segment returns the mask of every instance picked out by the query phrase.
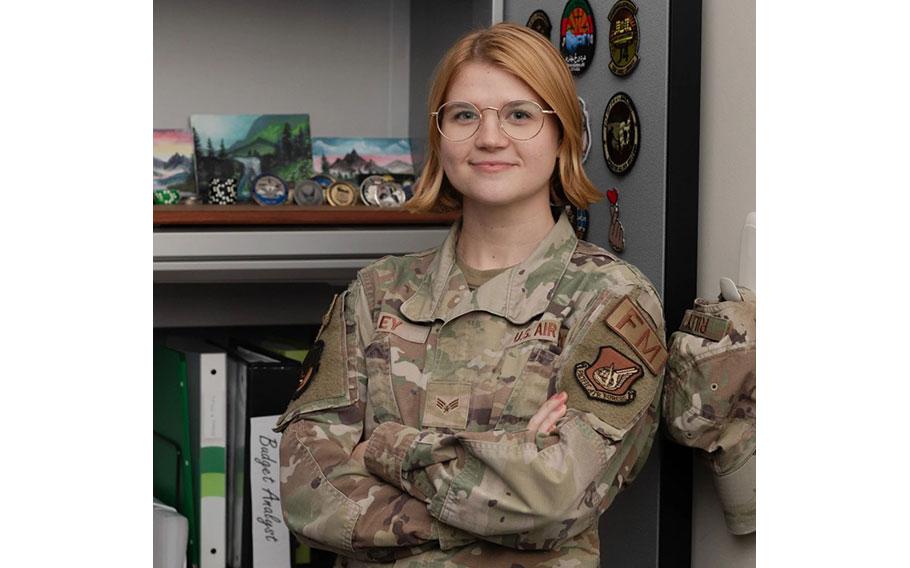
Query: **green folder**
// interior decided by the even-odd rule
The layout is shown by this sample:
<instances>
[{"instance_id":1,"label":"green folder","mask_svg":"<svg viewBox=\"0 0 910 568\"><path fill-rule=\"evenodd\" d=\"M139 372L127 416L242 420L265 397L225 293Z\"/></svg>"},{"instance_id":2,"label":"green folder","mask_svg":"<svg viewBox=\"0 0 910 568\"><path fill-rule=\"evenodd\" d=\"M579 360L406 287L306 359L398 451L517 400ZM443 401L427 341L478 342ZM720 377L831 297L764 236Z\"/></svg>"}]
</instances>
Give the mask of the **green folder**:
<instances>
[{"instance_id":1,"label":"green folder","mask_svg":"<svg viewBox=\"0 0 910 568\"><path fill-rule=\"evenodd\" d=\"M188 566L199 566L198 531L198 520L193 489L192 449L190 439L189 403L186 362L182 353L160 346L155 346L153 358L153 428L154 432L153 453L153 489L154 497L173 507L188 520Z\"/></svg>"}]
</instances>

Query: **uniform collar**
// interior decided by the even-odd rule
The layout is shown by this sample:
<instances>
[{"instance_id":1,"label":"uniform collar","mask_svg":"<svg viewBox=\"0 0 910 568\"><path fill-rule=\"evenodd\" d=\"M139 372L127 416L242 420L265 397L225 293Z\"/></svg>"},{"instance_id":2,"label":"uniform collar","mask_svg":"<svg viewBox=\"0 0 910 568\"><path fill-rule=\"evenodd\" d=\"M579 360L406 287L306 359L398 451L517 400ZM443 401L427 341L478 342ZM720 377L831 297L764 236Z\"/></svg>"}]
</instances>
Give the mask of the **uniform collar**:
<instances>
[{"instance_id":1,"label":"uniform collar","mask_svg":"<svg viewBox=\"0 0 910 568\"><path fill-rule=\"evenodd\" d=\"M446 239L429 265L427 273L414 295L403 302L399 311L408 319L415 322L431 322L437 319L448 321L471 311L486 311L506 318L514 324L523 324L544 311L549 304L553 291L561 278L576 247L577 238L565 213L561 213L560 218L534 250L524 261L490 279L472 293L461 270L457 265L455 247L461 226L461 218L453 224Z\"/></svg>"}]
</instances>

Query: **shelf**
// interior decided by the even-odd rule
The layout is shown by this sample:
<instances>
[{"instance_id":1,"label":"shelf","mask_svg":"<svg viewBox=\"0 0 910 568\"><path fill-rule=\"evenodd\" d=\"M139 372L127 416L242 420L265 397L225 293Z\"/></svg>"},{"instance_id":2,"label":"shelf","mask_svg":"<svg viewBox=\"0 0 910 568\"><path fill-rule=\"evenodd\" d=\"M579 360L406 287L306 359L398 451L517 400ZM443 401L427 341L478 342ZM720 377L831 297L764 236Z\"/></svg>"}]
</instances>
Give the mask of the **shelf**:
<instances>
[{"instance_id":1,"label":"shelf","mask_svg":"<svg viewBox=\"0 0 910 568\"><path fill-rule=\"evenodd\" d=\"M270 206L250 205L154 205L153 210L153 225L157 227L184 226L270 226L357 225L451 225L458 217L460 213L432 214L414 214L398 208L379 208L363 206L336 207L330 206L314 206L308 207L293 205Z\"/></svg>"},{"instance_id":2,"label":"shelf","mask_svg":"<svg viewBox=\"0 0 910 568\"><path fill-rule=\"evenodd\" d=\"M442 243L449 231L447 225L419 226L397 224L371 227L330 226L326 225L289 227L157 227L153 235L153 265L155 282L319 282L344 283L352 278L356 270L385 255L409 253L434 247Z\"/></svg>"}]
</instances>

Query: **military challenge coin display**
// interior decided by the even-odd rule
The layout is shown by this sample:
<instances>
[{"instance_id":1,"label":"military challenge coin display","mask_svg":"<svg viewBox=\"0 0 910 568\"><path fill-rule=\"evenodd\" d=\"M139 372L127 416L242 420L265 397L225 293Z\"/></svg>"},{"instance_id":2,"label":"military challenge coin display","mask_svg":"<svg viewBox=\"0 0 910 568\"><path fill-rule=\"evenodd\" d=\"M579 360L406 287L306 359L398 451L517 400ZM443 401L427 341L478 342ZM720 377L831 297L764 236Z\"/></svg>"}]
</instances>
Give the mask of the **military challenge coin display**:
<instances>
[{"instance_id":1,"label":"military challenge coin display","mask_svg":"<svg viewBox=\"0 0 910 568\"><path fill-rule=\"evenodd\" d=\"M295 186L294 193L294 200L296 204L303 206L323 205L324 201L324 189L322 185L312 179L299 181Z\"/></svg>"},{"instance_id":2,"label":"military challenge coin display","mask_svg":"<svg viewBox=\"0 0 910 568\"><path fill-rule=\"evenodd\" d=\"M358 199L359 190L349 183L340 181L331 185L326 192L326 199L330 205L344 207L354 205Z\"/></svg>"},{"instance_id":3,"label":"military challenge coin display","mask_svg":"<svg viewBox=\"0 0 910 568\"><path fill-rule=\"evenodd\" d=\"M255 201L261 205L269 206L280 205L286 202L288 195L288 190L287 186L283 180L276 176L268 174L264 174L257 177L253 183L253 197Z\"/></svg>"},{"instance_id":4,"label":"military challenge coin display","mask_svg":"<svg viewBox=\"0 0 910 568\"><path fill-rule=\"evenodd\" d=\"M607 104L603 118L602 136L604 157L611 172L617 175L625 175L634 164L637 157L640 143L640 130L638 114L631 99L627 94L620 92L613 96Z\"/></svg>"},{"instance_id":5,"label":"military challenge coin display","mask_svg":"<svg viewBox=\"0 0 910 568\"><path fill-rule=\"evenodd\" d=\"M406 200L406 196L401 184L393 181L386 181L377 188L375 199L381 207L400 207Z\"/></svg>"},{"instance_id":6,"label":"military challenge coin display","mask_svg":"<svg viewBox=\"0 0 910 568\"><path fill-rule=\"evenodd\" d=\"M569 0L566 4L561 18L560 47L561 54L573 75L581 75L591 64L595 48L595 25L593 13L590 4L585 0Z\"/></svg>"},{"instance_id":7,"label":"military challenge coin display","mask_svg":"<svg viewBox=\"0 0 910 568\"><path fill-rule=\"evenodd\" d=\"M365 178L364 178L360 185L360 193L361 199L365 204L370 206L379 207L380 205L376 198L378 187L387 181L383 175L371 175Z\"/></svg>"},{"instance_id":8,"label":"military challenge coin display","mask_svg":"<svg viewBox=\"0 0 910 568\"><path fill-rule=\"evenodd\" d=\"M639 60L638 52L639 48L639 37L638 24L636 16L638 9L636 5L629 0L619 0L612 8L608 16L610 22L609 43L611 59L609 63L609 68L616 76L626 76L634 70Z\"/></svg>"}]
</instances>

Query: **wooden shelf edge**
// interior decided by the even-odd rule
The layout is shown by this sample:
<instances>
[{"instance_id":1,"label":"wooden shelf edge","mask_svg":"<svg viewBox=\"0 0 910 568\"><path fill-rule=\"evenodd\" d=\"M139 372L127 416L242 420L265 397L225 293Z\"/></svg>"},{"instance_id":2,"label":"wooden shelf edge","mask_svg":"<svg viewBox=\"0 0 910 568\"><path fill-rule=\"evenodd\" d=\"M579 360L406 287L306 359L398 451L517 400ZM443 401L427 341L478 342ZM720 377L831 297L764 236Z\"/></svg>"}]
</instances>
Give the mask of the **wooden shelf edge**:
<instances>
[{"instance_id":1,"label":"wooden shelf edge","mask_svg":"<svg viewBox=\"0 0 910 568\"><path fill-rule=\"evenodd\" d=\"M255 205L153 205L153 225L157 227L174 226L213 225L229 226L236 225L284 226L291 225L450 225L461 216L459 212L440 214L414 214L401 209L385 209L363 206L340 207L324 206L305 207L292 205L284 205L271 207Z\"/></svg>"}]
</instances>

